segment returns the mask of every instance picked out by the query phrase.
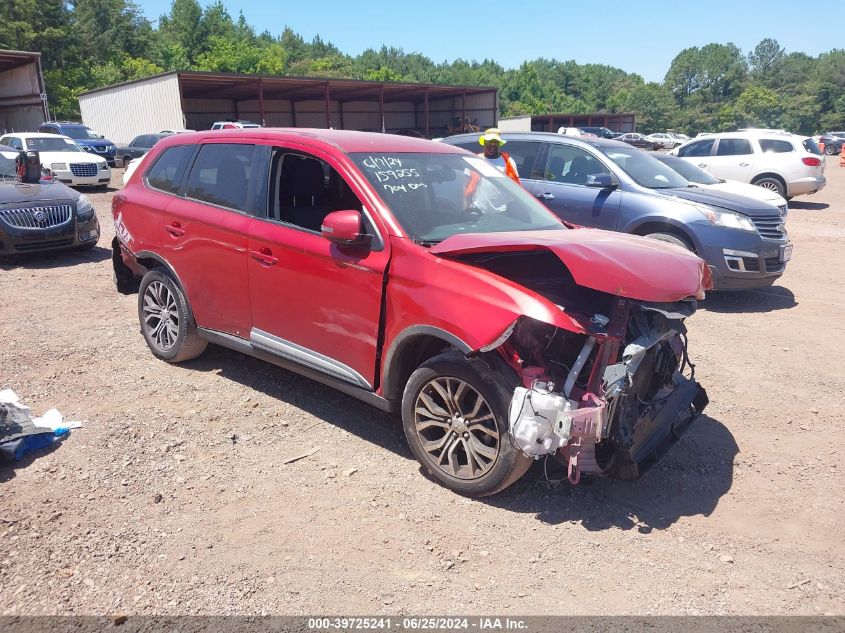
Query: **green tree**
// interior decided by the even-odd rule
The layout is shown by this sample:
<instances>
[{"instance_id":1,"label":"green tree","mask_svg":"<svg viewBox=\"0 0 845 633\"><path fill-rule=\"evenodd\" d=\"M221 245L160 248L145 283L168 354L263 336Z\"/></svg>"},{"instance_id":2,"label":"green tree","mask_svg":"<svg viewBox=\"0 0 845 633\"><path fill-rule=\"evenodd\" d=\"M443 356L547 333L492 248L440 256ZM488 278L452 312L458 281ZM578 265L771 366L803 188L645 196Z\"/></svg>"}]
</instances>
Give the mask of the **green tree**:
<instances>
[{"instance_id":1,"label":"green tree","mask_svg":"<svg viewBox=\"0 0 845 633\"><path fill-rule=\"evenodd\" d=\"M761 41L748 56L748 60L751 76L758 81L767 84L771 83L774 77L781 67L785 56L785 50L775 39L767 38Z\"/></svg>"},{"instance_id":2,"label":"green tree","mask_svg":"<svg viewBox=\"0 0 845 633\"><path fill-rule=\"evenodd\" d=\"M153 36L151 25L134 2L123 0L74 0L75 32L80 41L85 43L82 55L93 64L103 64L110 61L118 61L123 53L134 57L149 55Z\"/></svg>"},{"instance_id":3,"label":"green tree","mask_svg":"<svg viewBox=\"0 0 845 633\"><path fill-rule=\"evenodd\" d=\"M203 21L203 12L198 0L173 0L170 13L159 18L159 30L166 44L180 46L191 63L195 61L201 52L206 51L208 38Z\"/></svg>"}]
</instances>

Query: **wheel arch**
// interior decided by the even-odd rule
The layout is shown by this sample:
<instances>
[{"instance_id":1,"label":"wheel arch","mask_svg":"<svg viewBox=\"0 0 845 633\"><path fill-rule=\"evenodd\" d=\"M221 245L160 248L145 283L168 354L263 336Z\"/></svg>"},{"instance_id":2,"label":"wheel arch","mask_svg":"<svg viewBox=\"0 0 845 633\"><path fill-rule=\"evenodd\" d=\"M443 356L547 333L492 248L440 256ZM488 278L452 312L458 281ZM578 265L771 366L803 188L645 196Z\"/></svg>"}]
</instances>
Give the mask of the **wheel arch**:
<instances>
[{"instance_id":1,"label":"wheel arch","mask_svg":"<svg viewBox=\"0 0 845 633\"><path fill-rule=\"evenodd\" d=\"M415 325L407 328L398 334L391 343L384 357L383 370L382 393L385 398L399 400L410 375L425 361L450 349L455 349L466 355L473 351L469 345L457 336L438 327L426 325Z\"/></svg>"},{"instance_id":2,"label":"wheel arch","mask_svg":"<svg viewBox=\"0 0 845 633\"><path fill-rule=\"evenodd\" d=\"M155 268L164 268L174 279L187 298L187 290L179 275L166 259L159 255L150 251L139 251L135 256L136 261L147 270L151 270Z\"/></svg>"},{"instance_id":3,"label":"wheel arch","mask_svg":"<svg viewBox=\"0 0 845 633\"><path fill-rule=\"evenodd\" d=\"M667 219L662 219L652 218L644 221L631 228L630 231L633 235L644 236L653 233L669 233L675 235L689 244L693 247L693 251L697 252L698 246L690 231L682 225Z\"/></svg>"}]
</instances>

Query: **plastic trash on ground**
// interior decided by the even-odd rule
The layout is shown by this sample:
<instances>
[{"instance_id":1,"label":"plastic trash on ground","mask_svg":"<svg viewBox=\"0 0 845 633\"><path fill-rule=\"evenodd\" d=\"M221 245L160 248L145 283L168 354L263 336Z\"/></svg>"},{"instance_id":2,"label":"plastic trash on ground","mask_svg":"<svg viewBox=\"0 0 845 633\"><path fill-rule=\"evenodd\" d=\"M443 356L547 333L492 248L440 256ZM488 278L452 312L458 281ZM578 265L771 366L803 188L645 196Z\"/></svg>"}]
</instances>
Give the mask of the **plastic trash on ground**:
<instances>
[{"instance_id":1,"label":"plastic trash on ground","mask_svg":"<svg viewBox=\"0 0 845 633\"><path fill-rule=\"evenodd\" d=\"M20 402L16 393L10 389L0 390L0 464L18 461L29 452L49 447L59 438L63 437L72 429L81 427L82 423L78 421L64 421L60 412L55 409L48 410L43 416L33 418L29 407Z\"/></svg>"}]
</instances>

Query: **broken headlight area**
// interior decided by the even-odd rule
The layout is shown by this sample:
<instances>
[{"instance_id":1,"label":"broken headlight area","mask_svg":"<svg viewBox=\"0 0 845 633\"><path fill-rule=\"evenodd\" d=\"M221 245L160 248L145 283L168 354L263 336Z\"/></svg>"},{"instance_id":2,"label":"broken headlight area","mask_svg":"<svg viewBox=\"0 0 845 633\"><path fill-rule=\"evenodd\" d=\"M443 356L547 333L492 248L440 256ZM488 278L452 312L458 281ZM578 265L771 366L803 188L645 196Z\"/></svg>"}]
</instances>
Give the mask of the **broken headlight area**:
<instances>
[{"instance_id":1,"label":"broken headlight area","mask_svg":"<svg viewBox=\"0 0 845 633\"><path fill-rule=\"evenodd\" d=\"M685 319L695 311L694 300L661 305L609 297L604 304L607 313L579 314L579 319L587 325L588 334L578 334L525 317L519 319L499 351L521 376L523 385L515 389L509 416L511 441L525 454L536 459L552 454L568 466L568 480L577 484L582 473L605 474L626 479L636 478L672 445L708 402L704 389L695 381L694 366L688 358Z\"/></svg>"}]
</instances>

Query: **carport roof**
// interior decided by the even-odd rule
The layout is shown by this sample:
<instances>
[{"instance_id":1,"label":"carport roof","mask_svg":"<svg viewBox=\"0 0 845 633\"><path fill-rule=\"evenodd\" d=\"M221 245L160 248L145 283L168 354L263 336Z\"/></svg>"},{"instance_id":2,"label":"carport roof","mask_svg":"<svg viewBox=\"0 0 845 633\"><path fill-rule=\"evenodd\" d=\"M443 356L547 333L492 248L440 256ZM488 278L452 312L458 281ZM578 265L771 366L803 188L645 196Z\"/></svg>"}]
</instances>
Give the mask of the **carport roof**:
<instances>
[{"instance_id":1,"label":"carport roof","mask_svg":"<svg viewBox=\"0 0 845 633\"><path fill-rule=\"evenodd\" d=\"M490 93L498 91L495 87L457 86L434 84L370 81L346 79L306 77L288 77L195 71L174 71L89 91L81 94L89 95L124 85L146 81L154 78L177 74L182 98L217 98L241 100L255 99L260 85L265 99L281 99L297 101L326 98L326 89L332 100L346 101L376 99L383 93L384 101L423 101L426 94L431 98Z\"/></svg>"},{"instance_id":2,"label":"carport roof","mask_svg":"<svg viewBox=\"0 0 845 633\"><path fill-rule=\"evenodd\" d=\"M0 72L4 72L31 63L38 63L41 55L39 52L18 51L10 50L0 50Z\"/></svg>"}]
</instances>

